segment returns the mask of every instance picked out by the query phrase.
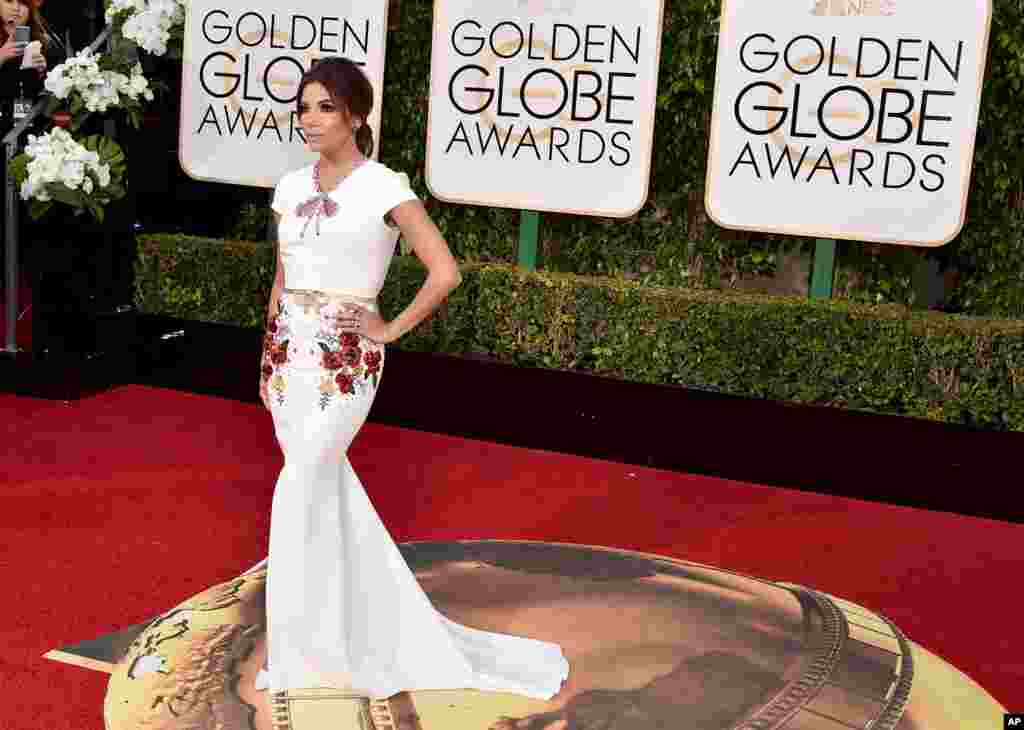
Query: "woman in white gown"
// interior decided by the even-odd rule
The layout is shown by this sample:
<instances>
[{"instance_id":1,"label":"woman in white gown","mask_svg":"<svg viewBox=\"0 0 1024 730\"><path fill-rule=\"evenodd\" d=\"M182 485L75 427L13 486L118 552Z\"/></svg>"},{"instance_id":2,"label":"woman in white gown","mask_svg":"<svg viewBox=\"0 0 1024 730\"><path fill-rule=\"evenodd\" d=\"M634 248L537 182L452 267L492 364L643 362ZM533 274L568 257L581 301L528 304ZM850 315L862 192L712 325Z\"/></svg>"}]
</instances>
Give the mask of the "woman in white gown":
<instances>
[{"instance_id":1,"label":"woman in white gown","mask_svg":"<svg viewBox=\"0 0 1024 730\"><path fill-rule=\"evenodd\" d=\"M434 608L377 514L347 457L348 447L365 420L382 378L385 348L428 316L461 281L457 266L444 239L409 186L408 178L371 159L373 138L366 121L373 104L372 86L358 67L344 58L327 58L314 65L301 80L297 101L299 120L310 149L319 153L318 163L286 174L278 183L272 205L278 224L279 255L261 366L261 398L270 411L285 461L273 494L266 585L268 663L256 686L276 692L293 688L334 687L382 699L400 691L473 688L551 699L568 675L569 664L558 645L528 638L479 630L453 622ZM383 320L375 304L400 232L429 270L427 280L407 308L390 321Z\"/></svg>"}]
</instances>

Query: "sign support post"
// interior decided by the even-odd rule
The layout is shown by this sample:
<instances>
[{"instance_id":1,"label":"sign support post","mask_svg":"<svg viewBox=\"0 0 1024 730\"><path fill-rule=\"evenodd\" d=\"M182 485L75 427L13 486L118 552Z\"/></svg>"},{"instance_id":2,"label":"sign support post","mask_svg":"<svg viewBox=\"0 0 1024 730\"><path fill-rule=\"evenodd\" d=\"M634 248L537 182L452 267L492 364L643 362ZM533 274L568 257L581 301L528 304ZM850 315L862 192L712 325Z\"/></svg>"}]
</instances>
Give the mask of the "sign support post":
<instances>
[{"instance_id":1,"label":"sign support post","mask_svg":"<svg viewBox=\"0 0 1024 730\"><path fill-rule=\"evenodd\" d=\"M832 239L817 239L813 259L811 290L811 298L817 300L830 299L832 295L835 265L836 240Z\"/></svg>"},{"instance_id":2,"label":"sign support post","mask_svg":"<svg viewBox=\"0 0 1024 730\"><path fill-rule=\"evenodd\" d=\"M529 271L535 271L537 264L538 236L540 213L536 211L522 210L520 220L518 259L518 265Z\"/></svg>"}]
</instances>

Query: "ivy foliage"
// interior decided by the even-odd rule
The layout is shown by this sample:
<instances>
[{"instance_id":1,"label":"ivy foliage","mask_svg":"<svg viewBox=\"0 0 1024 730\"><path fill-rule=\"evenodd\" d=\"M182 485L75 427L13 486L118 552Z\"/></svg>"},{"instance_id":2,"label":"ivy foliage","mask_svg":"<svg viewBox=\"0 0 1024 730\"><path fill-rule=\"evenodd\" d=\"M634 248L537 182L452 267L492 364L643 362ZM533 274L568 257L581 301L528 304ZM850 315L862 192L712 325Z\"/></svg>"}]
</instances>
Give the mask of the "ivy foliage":
<instances>
[{"instance_id":1,"label":"ivy foliage","mask_svg":"<svg viewBox=\"0 0 1024 730\"><path fill-rule=\"evenodd\" d=\"M549 272L525 272L505 263L462 263L463 282L432 315L394 345L404 350L481 356L516 365L574 370L642 382L677 385L737 395L909 416L996 430L1024 431L1024 323L916 310L897 305L866 305L848 301L812 302L805 298L757 296L726 291L653 286L616 278ZM274 267L273 245L172 235L143 236L136 266L136 304L142 312L258 328L264 327ZM425 280L426 271L415 257L396 257L379 298L382 315L391 319L409 304Z\"/></svg>"}]
</instances>

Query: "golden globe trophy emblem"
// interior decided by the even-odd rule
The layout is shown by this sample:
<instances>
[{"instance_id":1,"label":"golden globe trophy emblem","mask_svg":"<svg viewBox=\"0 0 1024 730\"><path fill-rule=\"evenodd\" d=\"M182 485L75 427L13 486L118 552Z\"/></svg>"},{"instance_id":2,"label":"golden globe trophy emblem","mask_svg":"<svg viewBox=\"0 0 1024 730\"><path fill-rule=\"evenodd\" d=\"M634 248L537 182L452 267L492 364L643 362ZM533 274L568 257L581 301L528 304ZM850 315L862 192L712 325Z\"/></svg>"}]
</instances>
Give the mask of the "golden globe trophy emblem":
<instances>
[{"instance_id":1,"label":"golden globe trophy emblem","mask_svg":"<svg viewBox=\"0 0 1024 730\"><path fill-rule=\"evenodd\" d=\"M851 144L843 145L812 145L794 138L787 132L786 124L780 123L783 112L774 109L765 111L765 125L777 128L770 136L776 148L793 156L799 148L807 147L807 154L797 153L799 174L813 169L826 147L837 152L830 152L830 157L837 171L845 168L851 161L854 147L868 149L883 146L878 137L878 127L874 125ZM828 121L831 129L848 133L850 129L866 123L867 115L863 108L842 105L833 100L822 112L822 119ZM857 63L852 56L837 52L834 56L827 49L823 55L805 55L792 64L799 72L821 66L852 74ZM797 75L795 71L786 69L775 79L781 91L767 95L774 107L785 108L788 114L795 114L797 109L786 100L793 95ZM880 109L883 89L906 89L903 85L891 80L867 80L857 84L867 95L874 110ZM791 126L796 127L815 115L820 98L804 96L801 110L807 115L803 119L791 120ZM918 110L909 113L910 131L916 131L921 116ZM800 79L806 95L810 83L805 79Z\"/></svg>"},{"instance_id":2,"label":"golden globe trophy emblem","mask_svg":"<svg viewBox=\"0 0 1024 730\"><path fill-rule=\"evenodd\" d=\"M251 61L247 59L247 49L260 45L261 33L255 30L240 32L235 37L234 45L229 47L231 57L224 57L218 70L213 74L221 79L227 107L226 114L227 118L242 122L244 127L251 129L260 110L253 110L246 117L246 109L242 103L249 89L250 79L259 79L259 93L265 94L280 107L281 103L288 103L289 107L283 110L271 108L262 115L272 117L284 141L291 141L297 130L301 130L294 106L303 71L319 61L332 55L312 47L288 56L294 62L280 63L280 58L265 64L262 60ZM277 42L282 47L290 45L294 39L289 32L275 30L269 34L272 43ZM361 47L369 44L369 37L356 38L354 42ZM344 40L348 40L352 35L345 33ZM265 123L270 128L268 119Z\"/></svg>"},{"instance_id":3,"label":"golden globe trophy emblem","mask_svg":"<svg viewBox=\"0 0 1024 730\"><path fill-rule=\"evenodd\" d=\"M224 59L221 72L225 84L224 93L230 93L226 102L233 116L246 115L240 99L245 93L236 89L231 93L230 79L240 74L245 70L237 59L245 58L245 49L257 43L257 35L254 30L240 35L233 49L235 61ZM299 70L291 65L269 71L257 61L252 71L254 77L261 78L266 77L266 86L280 98L290 98L296 94L301 76ZM291 126L298 126L292 110L284 111L272 109L266 113L272 116L279 129L287 129ZM312 62L319 59L320 55L305 51L297 57L303 68L309 68ZM275 31L272 36L272 40L285 45L291 42L290 34L282 31ZM254 110L250 124L255 120L256 113Z\"/></svg>"},{"instance_id":4,"label":"golden globe trophy emblem","mask_svg":"<svg viewBox=\"0 0 1024 730\"><path fill-rule=\"evenodd\" d=\"M895 0L811 0L811 14L815 16L845 17L852 16L889 16L895 13ZM853 73L856 63L854 58L846 54L825 52L822 56L808 55L801 58L793 64L796 69L802 71L825 64L830 68ZM824 118L831 120L852 120L857 123L864 123L864 111L848 108L832 108L822 114ZM904 88L900 84L890 81L869 81L860 87L868 93L875 108L879 106L882 88ZM774 105L785 106L784 95L792 90L792 83L798 74L792 70L785 70L776 81L783 92L772 95ZM784 124L771 134L774 144L781 151L793 152L791 143L784 131ZM820 151L812 149L800 160L797 170L802 173L814 167ZM852 154L852 144L847 150L831 157L832 161L837 169L849 164ZM866 147L876 147L880 144L875 131L859 142ZM778 122L781 112L767 110L765 118L767 124L773 126ZM912 128L916 129L921 114L915 111L910 116Z\"/></svg>"},{"instance_id":5,"label":"golden globe trophy emblem","mask_svg":"<svg viewBox=\"0 0 1024 730\"><path fill-rule=\"evenodd\" d=\"M470 540L465 541L401 543L401 551L430 600L442 614L464 625L559 642L571 664L570 679L551 701L478 690L413 690L375 699L339 688L311 688L275 694L255 691L253 681L265 658L264 563L189 600L142 626L112 667L104 709L105 730L601 730L698 727L707 730L987 730L999 726L1004 708L968 677L909 639L894 622L868 607L794 583L765 580L675 558L608 547L524 541Z\"/></svg>"},{"instance_id":6,"label":"golden globe trophy emblem","mask_svg":"<svg viewBox=\"0 0 1024 730\"><path fill-rule=\"evenodd\" d=\"M487 76L481 87L494 95L493 100L482 113L482 118L492 127L500 140L518 143L525 132L525 128L516 135L514 122L503 128L498 118L498 110L503 108L507 100L516 99L533 111L539 112L538 116L550 114L552 103L563 107L553 118L563 125L574 127L580 126L564 108L564 88L569 88L575 69L594 71L593 64L553 62L553 68L557 69L559 81L527 82L529 71L520 56L538 53L546 56L552 52L552 46L544 41L532 40L521 46L514 39L497 44L493 52L488 52L484 57L483 67L487 70ZM552 134L553 123L536 130L535 124L530 124L530 132L536 142L546 141ZM501 62L505 79L510 70L513 77L511 84L496 84L495 79L499 79L499 66ZM515 53L514 63L508 64L502 56Z\"/></svg>"},{"instance_id":7,"label":"golden globe trophy emblem","mask_svg":"<svg viewBox=\"0 0 1024 730\"><path fill-rule=\"evenodd\" d=\"M327 728L334 730L391 730L392 720L388 703L342 688L313 687L272 693L255 689L255 678L266 660L265 605L266 566L211 588L187 600L149 622L127 648L123 657L113 668L104 705L106 729L161 730L253 730Z\"/></svg>"},{"instance_id":8,"label":"golden globe trophy emblem","mask_svg":"<svg viewBox=\"0 0 1024 730\"><path fill-rule=\"evenodd\" d=\"M527 39L507 39L498 43L484 55L482 64L488 73L482 87L496 95L495 101L484 110L482 117L502 140L509 135L514 125L503 127L497 117L505 99L519 99L523 104L545 116L551 112L550 103L559 104L571 84L574 70L594 71L595 67L588 63L570 63L554 60L554 43L531 37ZM536 21L568 16L575 7L575 0L519 0L519 10ZM526 86L530 70L530 61L543 60L551 63L550 67L558 76L557 82L548 78L546 82L534 82ZM507 63L507 59L513 62L504 66L506 74L509 70L515 76L510 87L495 87L494 81L499 75L499 64ZM566 104L561 101L562 110L552 118L571 128L580 126L565 109ZM552 135L553 124L541 127L538 132L530 123L532 137L538 142L546 140Z\"/></svg>"},{"instance_id":9,"label":"golden globe trophy emblem","mask_svg":"<svg viewBox=\"0 0 1024 730\"><path fill-rule=\"evenodd\" d=\"M211 81L211 89L219 90L217 96L223 100L223 123L230 133L238 132L247 137L273 136L286 143L301 138L296 115L293 109L282 110L277 99L293 98L297 90L302 71L320 56L307 50L297 55L290 55L286 64L279 58L267 63L258 50L265 41L273 47L284 48L292 42L291 34L282 30L262 28L243 29L240 20L233 28L219 52L205 59L199 69L200 76ZM225 30L229 26L212 26L217 30Z\"/></svg>"},{"instance_id":10,"label":"golden globe trophy emblem","mask_svg":"<svg viewBox=\"0 0 1024 730\"><path fill-rule=\"evenodd\" d=\"M557 50L552 23L570 20L575 0L519 0L517 12L529 19L528 32L524 33L523 26L510 21L492 27L487 43L482 43L479 61L483 72L480 79L451 90L463 108L483 108L480 113L481 127L488 130L487 139L495 135L501 148L511 143L514 150L519 143L544 142L550 138L556 125L571 131L583 127L583 122L574 119L569 110L579 99L573 97L576 71L594 72L598 70L594 64L575 60L559 60L554 57Z\"/></svg>"}]
</instances>

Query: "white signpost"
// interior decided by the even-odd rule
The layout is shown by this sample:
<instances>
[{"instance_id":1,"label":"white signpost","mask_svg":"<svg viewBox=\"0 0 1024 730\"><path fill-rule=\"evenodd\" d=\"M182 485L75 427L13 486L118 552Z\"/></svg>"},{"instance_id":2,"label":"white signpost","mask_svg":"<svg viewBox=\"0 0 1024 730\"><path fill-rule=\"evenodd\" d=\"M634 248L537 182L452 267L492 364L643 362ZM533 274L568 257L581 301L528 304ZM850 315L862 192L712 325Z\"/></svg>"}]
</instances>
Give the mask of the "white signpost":
<instances>
[{"instance_id":1,"label":"white signpost","mask_svg":"<svg viewBox=\"0 0 1024 730\"><path fill-rule=\"evenodd\" d=\"M294 109L299 80L315 59L340 54L361 65L374 87L374 109L368 121L378 142L387 22L387 0L291 0L286 4L269 0L189 0L184 41L179 159L184 172L196 179L271 188L285 172L313 162L316 156L308 151Z\"/></svg>"},{"instance_id":2,"label":"white signpost","mask_svg":"<svg viewBox=\"0 0 1024 730\"><path fill-rule=\"evenodd\" d=\"M425 181L433 195L448 202L626 218L644 206L648 191L664 0L637 0L627 3L578 2L570 0L435 0Z\"/></svg>"},{"instance_id":3,"label":"white signpost","mask_svg":"<svg viewBox=\"0 0 1024 730\"><path fill-rule=\"evenodd\" d=\"M722 227L814 237L933 247L952 241L964 224L992 9L990 0L745 0L723 0L705 199L708 215Z\"/></svg>"}]
</instances>

